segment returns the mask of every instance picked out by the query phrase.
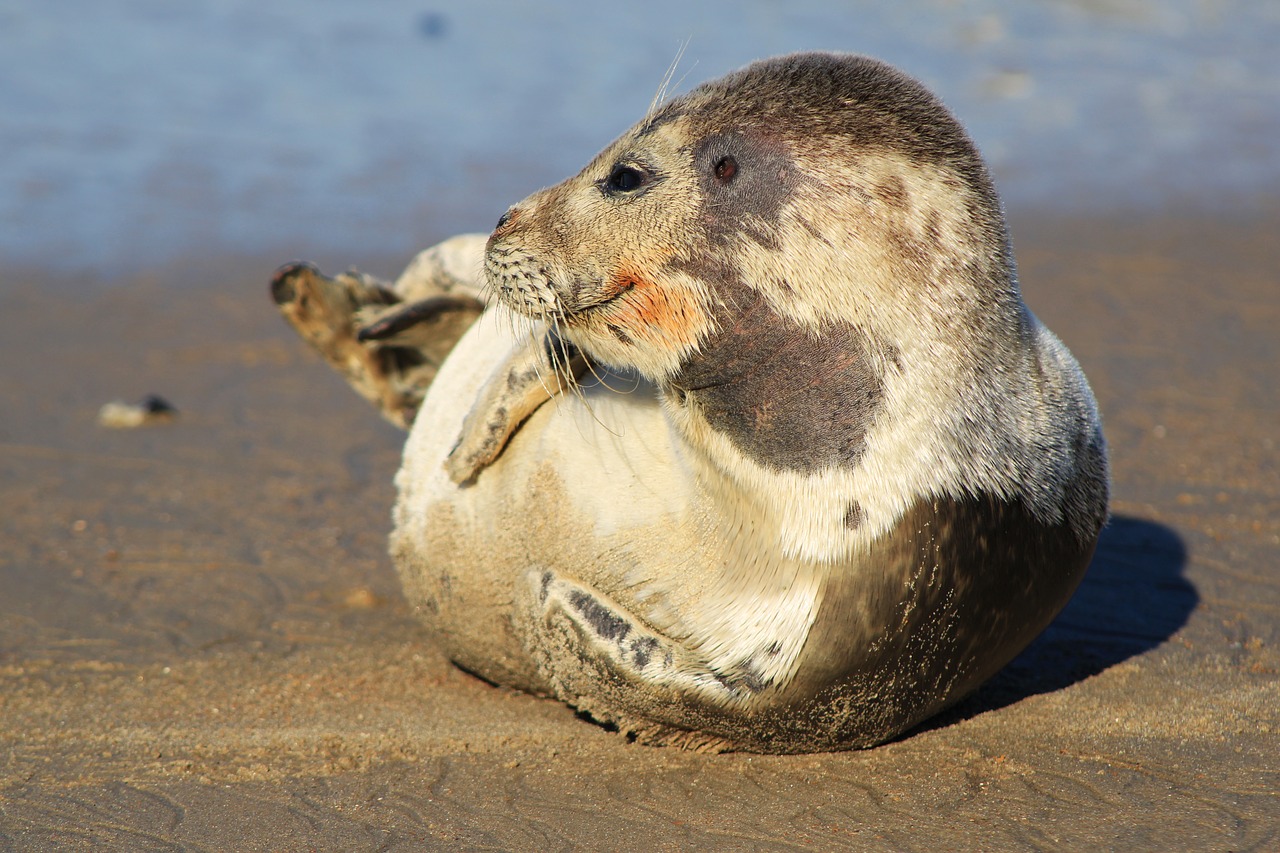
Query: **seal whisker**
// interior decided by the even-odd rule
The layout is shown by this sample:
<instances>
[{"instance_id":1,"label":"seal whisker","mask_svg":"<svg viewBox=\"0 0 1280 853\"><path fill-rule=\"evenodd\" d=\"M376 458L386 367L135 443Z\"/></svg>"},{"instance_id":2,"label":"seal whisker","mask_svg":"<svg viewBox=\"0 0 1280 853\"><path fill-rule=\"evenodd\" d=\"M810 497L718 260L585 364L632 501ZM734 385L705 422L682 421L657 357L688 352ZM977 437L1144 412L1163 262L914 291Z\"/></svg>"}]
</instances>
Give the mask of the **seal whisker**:
<instances>
[{"instance_id":1,"label":"seal whisker","mask_svg":"<svg viewBox=\"0 0 1280 853\"><path fill-rule=\"evenodd\" d=\"M662 77L660 84L646 113L646 117L652 116L665 103L670 86L675 73L691 41L691 36L683 40L679 45L675 56ZM676 86L680 85L697 64L696 60L693 66L676 82Z\"/></svg>"},{"instance_id":2,"label":"seal whisker","mask_svg":"<svg viewBox=\"0 0 1280 853\"><path fill-rule=\"evenodd\" d=\"M579 400L585 410L596 424L615 437L622 435L599 418L574 370L570 369L569 365L577 351L576 346L573 353L569 348L571 344L561 331L557 320L554 339L558 346L555 357L559 362L557 367L567 379L569 392ZM593 360L579 353L587 369L599 385L609 390L613 390L597 370Z\"/></svg>"}]
</instances>

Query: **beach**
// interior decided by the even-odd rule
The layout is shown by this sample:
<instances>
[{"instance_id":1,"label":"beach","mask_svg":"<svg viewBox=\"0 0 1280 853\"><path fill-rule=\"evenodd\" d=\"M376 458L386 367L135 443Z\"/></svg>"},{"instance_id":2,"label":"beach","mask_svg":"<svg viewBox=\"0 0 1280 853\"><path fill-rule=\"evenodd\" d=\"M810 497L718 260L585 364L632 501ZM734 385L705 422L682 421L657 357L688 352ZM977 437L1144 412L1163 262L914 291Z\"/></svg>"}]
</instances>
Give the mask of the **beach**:
<instances>
[{"instance_id":1,"label":"beach","mask_svg":"<svg viewBox=\"0 0 1280 853\"><path fill-rule=\"evenodd\" d=\"M425 637L402 596L385 547L403 434L380 421L278 318L265 287L276 260L251 256L190 259L106 284L47 272L6 272L0 295L0 532L0 849L862 849L1117 849L1264 850L1280 848L1280 434L1277 216L1267 210L1231 218L1010 216L1026 302L1077 354L1098 396L1113 461L1113 516L1088 575L1067 610L1024 654L960 706L891 743L866 751L798 756L706 755L636 745L555 703L489 685L451 666ZM172 422L125 431L97 425L103 403L158 393L179 410ZM390 276L408 259L388 256L373 273Z\"/></svg>"},{"instance_id":2,"label":"beach","mask_svg":"<svg viewBox=\"0 0 1280 853\"><path fill-rule=\"evenodd\" d=\"M659 0L643 4L389 0L374 7L287 1L0 3L0 555L0 852L35 850L1027 850L1280 851L1280 146L1280 11L1243 0L1056 0L1050 3ZM454 667L430 641L404 597L386 549L404 434L380 419L281 319L267 292L272 271L295 258L392 279L419 250L455 233L489 230L511 203L574 172L648 109L663 86L672 97L755 59L798 50L854 51L885 59L934 89L974 137L1005 203L1025 301L1079 358L1097 396L1110 449L1113 512L1088 573L1068 607L1024 653L956 708L873 750L796 756L704 755L636 744L552 702L493 686ZM152 395L171 403L177 415L133 430L102 427L101 407Z\"/></svg>"}]
</instances>

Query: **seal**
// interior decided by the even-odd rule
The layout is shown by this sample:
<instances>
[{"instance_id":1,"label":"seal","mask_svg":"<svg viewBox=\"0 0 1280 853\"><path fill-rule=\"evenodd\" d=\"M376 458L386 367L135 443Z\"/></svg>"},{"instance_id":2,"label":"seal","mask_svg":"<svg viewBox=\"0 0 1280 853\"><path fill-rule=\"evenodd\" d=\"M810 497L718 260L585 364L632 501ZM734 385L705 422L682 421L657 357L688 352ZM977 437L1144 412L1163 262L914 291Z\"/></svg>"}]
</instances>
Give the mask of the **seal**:
<instances>
[{"instance_id":1,"label":"seal","mask_svg":"<svg viewBox=\"0 0 1280 853\"><path fill-rule=\"evenodd\" d=\"M763 60L656 107L577 175L509 208L484 246L467 237L454 266L483 314L460 335L424 392L405 450L390 547L409 598L453 661L491 681L556 698L645 742L709 750L808 752L871 746L898 735L970 693L1028 644L1064 606L1087 568L1108 510L1107 452L1092 392L1074 358L1022 303L1000 202L980 156L960 125L923 86L883 63L861 56L808 53Z\"/></svg>"}]
</instances>

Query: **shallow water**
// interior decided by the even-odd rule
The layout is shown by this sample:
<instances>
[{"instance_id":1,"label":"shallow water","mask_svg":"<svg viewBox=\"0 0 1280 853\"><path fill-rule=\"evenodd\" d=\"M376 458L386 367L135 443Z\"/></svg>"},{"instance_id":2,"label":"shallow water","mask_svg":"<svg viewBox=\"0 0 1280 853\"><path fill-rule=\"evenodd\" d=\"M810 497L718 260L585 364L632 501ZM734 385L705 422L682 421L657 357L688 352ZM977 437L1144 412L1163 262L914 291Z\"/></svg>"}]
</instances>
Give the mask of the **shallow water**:
<instances>
[{"instance_id":1,"label":"shallow water","mask_svg":"<svg viewBox=\"0 0 1280 853\"><path fill-rule=\"evenodd\" d=\"M361 258L408 252L452 232L489 228L506 205L571 173L645 111L672 59L687 45L675 76L677 93L761 56L802 49L850 50L880 56L926 81L956 110L988 157L1009 205L1047 210L1157 209L1191 204L1212 209L1264 197L1280 186L1280 4L1222 0L1064 0L1031 4L929 0L884 4L808 0L692 3L661 0L611 9L583 0L524 3L389 0L375 6L281 0L268 4L224 0L0 2L0 264L117 275L182 258L228 252Z\"/></svg>"}]
</instances>

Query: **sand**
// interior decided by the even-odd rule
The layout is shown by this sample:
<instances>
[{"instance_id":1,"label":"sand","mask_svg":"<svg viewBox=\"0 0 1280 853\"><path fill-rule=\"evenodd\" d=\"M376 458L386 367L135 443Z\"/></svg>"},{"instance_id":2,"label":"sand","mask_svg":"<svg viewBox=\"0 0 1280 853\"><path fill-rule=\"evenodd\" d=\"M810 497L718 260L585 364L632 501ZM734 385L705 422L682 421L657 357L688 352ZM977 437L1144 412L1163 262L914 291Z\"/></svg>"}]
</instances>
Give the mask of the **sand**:
<instances>
[{"instance_id":1,"label":"sand","mask_svg":"<svg viewBox=\"0 0 1280 853\"><path fill-rule=\"evenodd\" d=\"M490 686L452 667L422 635L400 593L385 547L402 435L386 424L284 326L265 294L271 259L197 260L115 283L7 271L0 283L0 849L440 849L1280 850L1280 310L1280 217L1261 215L1236 222L1212 219L1012 220L1026 299L1082 361L1101 403L1114 464L1114 515L1089 574L1069 608L1027 652L957 709L890 744L862 752L805 756L699 755L640 746L578 717L568 707ZM95 423L102 403L160 393L181 410L170 425L111 431ZM392 275L405 259L388 258L380 274Z\"/></svg>"}]
</instances>

